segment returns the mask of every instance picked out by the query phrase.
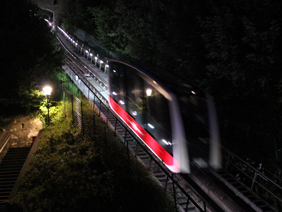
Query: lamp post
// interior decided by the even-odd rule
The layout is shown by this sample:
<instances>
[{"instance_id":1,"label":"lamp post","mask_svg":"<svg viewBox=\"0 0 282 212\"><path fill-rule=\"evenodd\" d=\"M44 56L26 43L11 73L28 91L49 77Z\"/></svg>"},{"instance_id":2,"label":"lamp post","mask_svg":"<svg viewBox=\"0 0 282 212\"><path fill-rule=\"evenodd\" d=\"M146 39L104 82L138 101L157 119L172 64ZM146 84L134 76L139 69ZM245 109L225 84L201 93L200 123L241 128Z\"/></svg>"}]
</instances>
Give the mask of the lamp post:
<instances>
[{"instance_id":1,"label":"lamp post","mask_svg":"<svg viewBox=\"0 0 282 212\"><path fill-rule=\"evenodd\" d=\"M48 86L46 86L43 88L43 92L46 96L47 100L47 109L48 113L47 120L47 124L49 127L50 122L49 121L49 107L48 98L51 94L52 90L52 87Z\"/></svg>"}]
</instances>

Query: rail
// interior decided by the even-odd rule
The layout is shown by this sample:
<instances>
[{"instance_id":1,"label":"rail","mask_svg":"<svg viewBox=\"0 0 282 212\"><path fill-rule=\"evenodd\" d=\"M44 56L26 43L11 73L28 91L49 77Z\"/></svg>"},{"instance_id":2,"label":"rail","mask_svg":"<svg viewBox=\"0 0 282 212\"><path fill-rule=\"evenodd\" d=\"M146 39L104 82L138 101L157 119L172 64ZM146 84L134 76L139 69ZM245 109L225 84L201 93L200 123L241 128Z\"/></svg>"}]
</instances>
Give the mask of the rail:
<instances>
[{"instance_id":1,"label":"rail","mask_svg":"<svg viewBox=\"0 0 282 212\"><path fill-rule=\"evenodd\" d=\"M3 158L6 154L10 146L10 142L11 134L10 132L4 131L0 138L0 164Z\"/></svg>"},{"instance_id":2,"label":"rail","mask_svg":"<svg viewBox=\"0 0 282 212\"><path fill-rule=\"evenodd\" d=\"M275 201L281 204L282 188L276 183L268 177L261 172L259 168L255 168L248 163L243 160L233 153L223 147L223 149L226 155L225 166L226 170L237 174L241 173L239 174L248 180L243 181L253 192L257 193L264 194L264 198L269 195L275 198ZM98 107L100 113L102 107L108 108L108 104L107 99L102 96L99 92L88 80L86 76L90 75L103 87L107 90L107 86L102 84L100 78L88 69L85 65L79 63L83 63L79 58L75 57L62 42L60 42L65 49L69 54L68 58L66 61L67 66L74 71L88 88L89 90L93 91L94 97L94 101L95 103L95 98L102 99ZM187 202L191 201L194 205L195 202L189 195L185 190L180 187L174 179L174 175L167 171L162 166L161 170L167 174L167 183L169 179L173 182L173 186L178 186L182 193L187 193ZM134 133L124 124L122 125L127 129L126 133L130 133L132 137L136 137ZM111 112L116 118L120 123L124 123L115 114ZM81 90L81 85L75 81L74 75L72 78L73 80ZM197 210L201 211L206 211L206 207L204 202L204 207ZM154 155L150 152L146 150L146 153L154 158ZM274 191L267 188L268 187L275 187ZM114 122L113 126L114 126L113 130L116 131L116 125ZM152 160L159 165L157 159ZM105 120L108 124L108 118L105 116ZM138 142L140 146L139 138L135 138ZM78 45L72 42L72 45Z\"/></svg>"},{"instance_id":3,"label":"rail","mask_svg":"<svg viewBox=\"0 0 282 212\"><path fill-rule=\"evenodd\" d=\"M177 181L174 174L170 173L162 163L155 157L151 151L149 151L139 138L135 134L116 114L109 109L107 100L101 95L98 91L78 69L78 67L73 65L67 58L66 63L72 66L67 71L72 80L76 83L81 90L82 86L77 84L74 75L71 71L75 72L75 74L79 76L81 80L87 88L93 92L94 96L93 103L96 103L96 107L99 112L100 116L102 108L112 115L116 119L110 123L108 118L108 116L103 114L104 119L107 124L111 124L111 127L116 134L118 123L123 126L126 131L124 135L129 134L134 138L138 145L138 149L140 146L144 152L149 156L151 161L155 163L162 171L166 175L165 190L167 193L167 185L170 180L172 182L173 190L173 194L171 194L175 202L175 205L180 205L177 203L176 192L176 187L182 194L182 195L186 197L186 208L182 209L185 211L188 211L188 205L191 204L200 212L206 212L206 203L204 202L202 207L195 201L191 195L189 195L187 191L185 191ZM124 144L129 148L128 143L124 140ZM135 157L137 153L135 150Z\"/></svg>"},{"instance_id":4,"label":"rail","mask_svg":"<svg viewBox=\"0 0 282 212\"><path fill-rule=\"evenodd\" d=\"M238 156L227 149L222 147L226 156L225 164L225 169L237 176L238 179L240 176L240 181L244 183L248 188L258 195L269 201L273 203L278 202L281 206L282 202L282 187L273 180L266 176L263 172L263 168L261 163L256 169L249 163L245 161ZM273 197L275 199L270 199L269 197ZM271 190L267 188L272 188Z\"/></svg>"}]
</instances>

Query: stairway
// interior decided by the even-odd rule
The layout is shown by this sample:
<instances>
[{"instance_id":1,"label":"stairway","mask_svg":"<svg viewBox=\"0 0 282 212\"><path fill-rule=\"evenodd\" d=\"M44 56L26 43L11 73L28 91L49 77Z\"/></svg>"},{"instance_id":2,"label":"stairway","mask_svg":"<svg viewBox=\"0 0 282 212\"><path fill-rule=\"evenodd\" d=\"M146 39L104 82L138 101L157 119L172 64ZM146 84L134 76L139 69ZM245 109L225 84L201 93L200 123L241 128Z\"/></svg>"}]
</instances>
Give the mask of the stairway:
<instances>
[{"instance_id":1,"label":"stairway","mask_svg":"<svg viewBox=\"0 0 282 212\"><path fill-rule=\"evenodd\" d=\"M20 147L16 148L10 148L0 164L0 206L5 204L8 200L11 192L18 177L25 161L28 155L31 148L32 147Z\"/></svg>"}]
</instances>

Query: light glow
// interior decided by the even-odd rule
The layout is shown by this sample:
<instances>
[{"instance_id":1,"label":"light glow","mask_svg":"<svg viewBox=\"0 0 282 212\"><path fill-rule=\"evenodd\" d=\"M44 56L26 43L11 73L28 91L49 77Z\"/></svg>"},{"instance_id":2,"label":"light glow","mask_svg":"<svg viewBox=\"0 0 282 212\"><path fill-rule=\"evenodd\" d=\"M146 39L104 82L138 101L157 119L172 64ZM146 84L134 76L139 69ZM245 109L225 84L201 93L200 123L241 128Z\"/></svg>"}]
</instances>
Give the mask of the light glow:
<instances>
[{"instance_id":1,"label":"light glow","mask_svg":"<svg viewBox=\"0 0 282 212\"><path fill-rule=\"evenodd\" d=\"M148 126L153 129L154 129L154 126L152 124L148 123Z\"/></svg>"},{"instance_id":2,"label":"light glow","mask_svg":"<svg viewBox=\"0 0 282 212\"><path fill-rule=\"evenodd\" d=\"M52 89L53 88L49 86L45 86L43 89L43 92L46 96L51 95Z\"/></svg>"},{"instance_id":3,"label":"light glow","mask_svg":"<svg viewBox=\"0 0 282 212\"><path fill-rule=\"evenodd\" d=\"M113 95L117 95L117 93L116 92L112 92Z\"/></svg>"},{"instance_id":4,"label":"light glow","mask_svg":"<svg viewBox=\"0 0 282 212\"><path fill-rule=\"evenodd\" d=\"M126 104L121 100L118 102L123 105Z\"/></svg>"},{"instance_id":5,"label":"light glow","mask_svg":"<svg viewBox=\"0 0 282 212\"><path fill-rule=\"evenodd\" d=\"M133 114L135 117L137 115L137 111L134 111Z\"/></svg>"},{"instance_id":6,"label":"light glow","mask_svg":"<svg viewBox=\"0 0 282 212\"><path fill-rule=\"evenodd\" d=\"M172 143L167 141L164 139L161 140L167 145L172 145Z\"/></svg>"},{"instance_id":7,"label":"light glow","mask_svg":"<svg viewBox=\"0 0 282 212\"><path fill-rule=\"evenodd\" d=\"M152 89L147 89L146 91L146 95L149 96L151 96L152 92Z\"/></svg>"}]
</instances>

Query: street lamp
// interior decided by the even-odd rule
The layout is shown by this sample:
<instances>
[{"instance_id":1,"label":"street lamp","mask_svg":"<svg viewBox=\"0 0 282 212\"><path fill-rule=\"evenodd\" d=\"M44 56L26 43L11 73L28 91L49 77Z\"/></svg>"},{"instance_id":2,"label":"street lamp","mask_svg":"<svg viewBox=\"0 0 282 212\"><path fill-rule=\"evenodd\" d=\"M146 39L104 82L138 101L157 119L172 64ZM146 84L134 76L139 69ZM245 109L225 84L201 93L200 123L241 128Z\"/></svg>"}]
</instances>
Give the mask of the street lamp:
<instances>
[{"instance_id":1,"label":"street lamp","mask_svg":"<svg viewBox=\"0 0 282 212\"><path fill-rule=\"evenodd\" d=\"M47 120L47 124L49 127L50 122L49 121L49 107L48 98L51 94L52 90L52 87L48 86L44 86L46 87L43 87L43 92L46 96L47 100L47 109L48 113Z\"/></svg>"}]
</instances>

